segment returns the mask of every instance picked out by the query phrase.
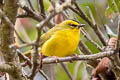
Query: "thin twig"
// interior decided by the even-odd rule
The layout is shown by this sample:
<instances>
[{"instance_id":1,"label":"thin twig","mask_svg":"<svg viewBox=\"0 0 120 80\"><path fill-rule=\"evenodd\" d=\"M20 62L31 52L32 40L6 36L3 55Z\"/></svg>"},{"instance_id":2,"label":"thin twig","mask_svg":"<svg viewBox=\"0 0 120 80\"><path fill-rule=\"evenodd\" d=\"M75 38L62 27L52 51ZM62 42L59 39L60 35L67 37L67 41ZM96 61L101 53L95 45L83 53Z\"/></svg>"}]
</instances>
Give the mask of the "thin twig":
<instances>
[{"instance_id":1,"label":"thin twig","mask_svg":"<svg viewBox=\"0 0 120 80\"><path fill-rule=\"evenodd\" d=\"M65 71L69 78L69 80L73 80L72 76L69 71L67 65L62 62L61 61L61 65Z\"/></svg>"},{"instance_id":2,"label":"thin twig","mask_svg":"<svg viewBox=\"0 0 120 80\"><path fill-rule=\"evenodd\" d=\"M23 43L28 43L22 39L16 30L15 29L15 33L19 40Z\"/></svg>"},{"instance_id":3,"label":"thin twig","mask_svg":"<svg viewBox=\"0 0 120 80\"><path fill-rule=\"evenodd\" d=\"M30 17L31 17L36 20L40 22L41 21L44 19L42 18L44 17L40 16L30 9L26 6L24 6L18 5L27 12L27 16Z\"/></svg>"},{"instance_id":4,"label":"thin twig","mask_svg":"<svg viewBox=\"0 0 120 80\"><path fill-rule=\"evenodd\" d=\"M98 50L103 51L103 50L96 42L91 39L90 35L86 32L84 28L81 28L81 32L86 38L87 39L95 46Z\"/></svg>"},{"instance_id":5,"label":"thin twig","mask_svg":"<svg viewBox=\"0 0 120 80\"><path fill-rule=\"evenodd\" d=\"M92 54L92 53L84 43L82 40L79 42L78 48L86 55Z\"/></svg>"},{"instance_id":6,"label":"thin twig","mask_svg":"<svg viewBox=\"0 0 120 80\"><path fill-rule=\"evenodd\" d=\"M83 53L84 55L88 55L92 54L92 53L84 43L82 40L80 41L78 46ZM93 66L91 67L96 67L97 63L97 61L95 60L90 60L86 62L89 63L87 64Z\"/></svg>"},{"instance_id":7,"label":"thin twig","mask_svg":"<svg viewBox=\"0 0 120 80\"><path fill-rule=\"evenodd\" d=\"M20 50L17 50L18 56L24 60L25 61L27 61L27 63L31 68L32 64L29 58L24 55Z\"/></svg>"},{"instance_id":8,"label":"thin twig","mask_svg":"<svg viewBox=\"0 0 120 80\"><path fill-rule=\"evenodd\" d=\"M91 8L90 10L89 6L87 6L88 11L92 20L94 26L96 23L96 22L92 13Z\"/></svg>"},{"instance_id":9,"label":"thin twig","mask_svg":"<svg viewBox=\"0 0 120 80\"><path fill-rule=\"evenodd\" d=\"M12 28L14 28L14 25L5 14L0 8L0 17L4 18L8 25Z\"/></svg>"},{"instance_id":10,"label":"thin twig","mask_svg":"<svg viewBox=\"0 0 120 80\"><path fill-rule=\"evenodd\" d=\"M41 22L42 23L37 24L37 26L39 30L37 31L41 31L41 29L45 26L47 22L49 22L51 18L52 18L57 14L61 12L65 9L69 7L68 6L72 5L71 4L71 2L72 1L68 0L60 6L56 8L54 12L53 12L45 19Z\"/></svg>"},{"instance_id":11,"label":"thin twig","mask_svg":"<svg viewBox=\"0 0 120 80\"><path fill-rule=\"evenodd\" d=\"M30 9L26 6L23 6L19 5L20 7L26 11L26 13L22 14L20 14L16 17L20 18L29 17L38 21L38 22L42 22L40 21L44 20L43 16L39 15ZM54 25L50 22L48 22L47 25L52 26Z\"/></svg>"},{"instance_id":12,"label":"thin twig","mask_svg":"<svg viewBox=\"0 0 120 80\"><path fill-rule=\"evenodd\" d=\"M33 43L25 43L27 44L23 44L18 47L18 49L24 48L30 46L35 46L37 44Z\"/></svg>"},{"instance_id":13,"label":"thin twig","mask_svg":"<svg viewBox=\"0 0 120 80\"><path fill-rule=\"evenodd\" d=\"M33 62L32 71L29 77L31 79L29 80L33 80L35 75L36 75L36 72L39 65L37 60L39 60L38 47L40 46L35 45L34 48L34 52L32 53L33 55L32 54L33 61L32 59Z\"/></svg>"},{"instance_id":14,"label":"thin twig","mask_svg":"<svg viewBox=\"0 0 120 80\"><path fill-rule=\"evenodd\" d=\"M43 25L47 25L45 24L50 21L50 19L54 17L56 14L57 13L53 12L49 15L48 16L48 17L40 23L38 24L37 25L38 29L40 30L45 26Z\"/></svg>"},{"instance_id":15,"label":"thin twig","mask_svg":"<svg viewBox=\"0 0 120 80\"><path fill-rule=\"evenodd\" d=\"M25 18L30 16L26 13L28 12L25 12L21 14L17 14L17 18Z\"/></svg>"},{"instance_id":16,"label":"thin twig","mask_svg":"<svg viewBox=\"0 0 120 80\"><path fill-rule=\"evenodd\" d=\"M41 70L39 68L39 74L40 72L42 76L47 80L49 80L48 76Z\"/></svg>"},{"instance_id":17,"label":"thin twig","mask_svg":"<svg viewBox=\"0 0 120 80\"><path fill-rule=\"evenodd\" d=\"M43 18L47 17L45 16L45 12L44 7L43 0L38 0L38 4L40 12L40 15L44 17Z\"/></svg>"},{"instance_id":18,"label":"thin twig","mask_svg":"<svg viewBox=\"0 0 120 80\"><path fill-rule=\"evenodd\" d=\"M79 67L81 63L82 62L78 61L75 66L74 71L74 73L73 80L77 80L77 76Z\"/></svg>"},{"instance_id":19,"label":"thin twig","mask_svg":"<svg viewBox=\"0 0 120 80\"><path fill-rule=\"evenodd\" d=\"M50 1L52 6L53 6L54 9L55 7L55 0L48 0Z\"/></svg>"},{"instance_id":20,"label":"thin twig","mask_svg":"<svg viewBox=\"0 0 120 80\"><path fill-rule=\"evenodd\" d=\"M29 5L32 10L35 11L31 2L31 0L28 0Z\"/></svg>"}]
</instances>

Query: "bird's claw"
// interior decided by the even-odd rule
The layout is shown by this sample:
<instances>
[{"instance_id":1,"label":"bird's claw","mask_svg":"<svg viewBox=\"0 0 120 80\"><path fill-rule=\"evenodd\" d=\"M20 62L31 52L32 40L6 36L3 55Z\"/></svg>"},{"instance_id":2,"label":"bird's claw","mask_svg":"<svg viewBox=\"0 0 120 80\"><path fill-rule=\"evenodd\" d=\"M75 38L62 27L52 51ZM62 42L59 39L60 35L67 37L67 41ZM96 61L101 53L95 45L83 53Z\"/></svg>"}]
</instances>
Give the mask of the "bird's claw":
<instances>
[{"instance_id":1,"label":"bird's claw","mask_svg":"<svg viewBox=\"0 0 120 80\"><path fill-rule=\"evenodd\" d=\"M53 59L54 57L56 64L57 62L58 64L59 60L57 56L53 56Z\"/></svg>"}]
</instances>

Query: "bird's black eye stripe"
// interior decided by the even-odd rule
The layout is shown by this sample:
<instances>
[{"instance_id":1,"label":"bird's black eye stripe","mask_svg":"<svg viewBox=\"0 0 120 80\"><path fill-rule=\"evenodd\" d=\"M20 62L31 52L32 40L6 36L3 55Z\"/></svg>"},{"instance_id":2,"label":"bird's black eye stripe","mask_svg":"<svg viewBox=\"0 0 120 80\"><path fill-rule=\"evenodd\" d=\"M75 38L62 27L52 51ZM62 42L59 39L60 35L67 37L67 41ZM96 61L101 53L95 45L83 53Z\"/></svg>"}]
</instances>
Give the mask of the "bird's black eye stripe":
<instances>
[{"instance_id":1,"label":"bird's black eye stripe","mask_svg":"<svg viewBox=\"0 0 120 80\"><path fill-rule=\"evenodd\" d=\"M69 24L70 26L77 27L78 25L73 24Z\"/></svg>"}]
</instances>

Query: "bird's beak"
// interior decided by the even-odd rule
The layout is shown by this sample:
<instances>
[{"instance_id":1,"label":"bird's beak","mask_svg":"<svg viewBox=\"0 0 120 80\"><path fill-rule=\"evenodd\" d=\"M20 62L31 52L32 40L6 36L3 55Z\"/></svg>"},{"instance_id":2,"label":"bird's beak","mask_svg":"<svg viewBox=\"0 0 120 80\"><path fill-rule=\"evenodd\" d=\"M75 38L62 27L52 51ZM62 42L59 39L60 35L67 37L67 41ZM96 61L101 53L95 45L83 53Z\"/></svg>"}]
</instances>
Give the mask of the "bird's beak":
<instances>
[{"instance_id":1,"label":"bird's beak","mask_svg":"<svg viewBox=\"0 0 120 80\"><path fill-rule=\"evenodd\" d=\"M85 24L81 24L77 26L80 27L78 28L83 27L85 26Z\"/></svg>"}]
</instances>

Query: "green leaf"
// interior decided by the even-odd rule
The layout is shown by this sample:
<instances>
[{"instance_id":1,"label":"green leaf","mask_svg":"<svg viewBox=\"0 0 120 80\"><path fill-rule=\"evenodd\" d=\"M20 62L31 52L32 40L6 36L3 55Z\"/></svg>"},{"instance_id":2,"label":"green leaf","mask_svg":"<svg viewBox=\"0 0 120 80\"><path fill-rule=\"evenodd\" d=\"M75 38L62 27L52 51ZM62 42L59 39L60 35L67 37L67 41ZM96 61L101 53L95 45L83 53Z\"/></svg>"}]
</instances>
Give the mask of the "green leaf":
<instances>
[{"instance_id":1,"label":"green leaf","mask_svg":"<svg viewBox=\"0 0 120 80\"><path fill-rule=\"evenodd\" d=\"M119 11L120 11L120 0L115 0L115 2Z\"/></svg>"},{"instance_id":2,"label":"green leaf","mask_svg":"<svg viewBox=\"0 0 120 80\"><path fill-rule=\"evenodd\" d=\"M109 8L111 8L112 11L116 12L115 8L113 4L112 0L107 0Z\"/></svg>"},{"instance_id":3,"label":"green leaf","mask_svg":"<svg viewBox=\"0 0 120 80\"><path fill-rule=\"evenodd\" d=\"M44 8L45 6L45 11L47 11L48 7L49 9L50 4L49 0L44 0L44 6L45 4Z\"/></svg>"}]
</instances>

